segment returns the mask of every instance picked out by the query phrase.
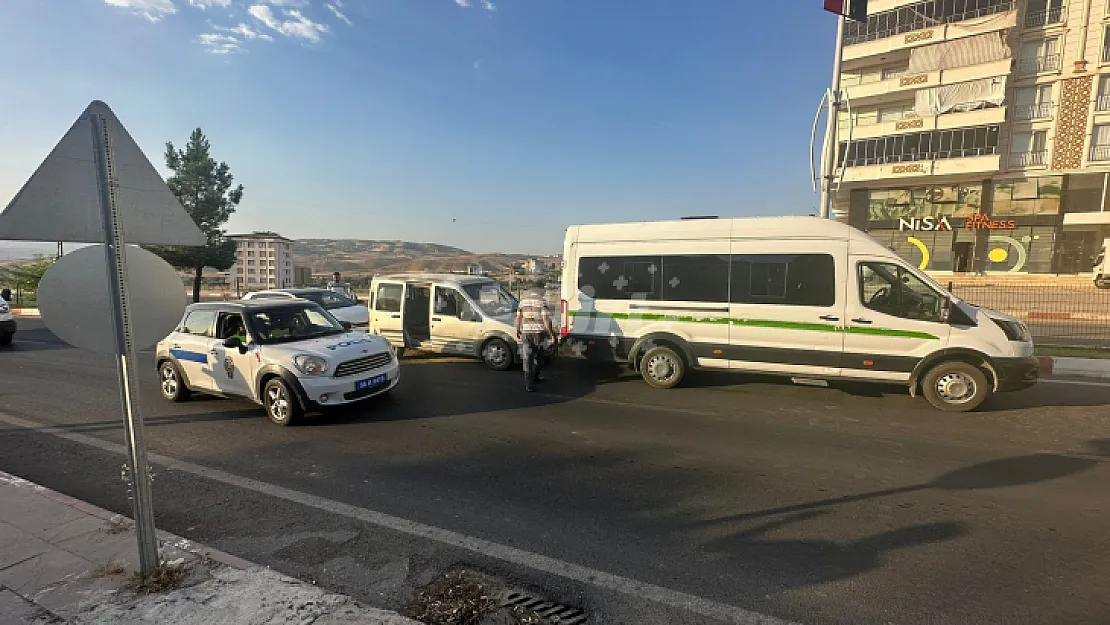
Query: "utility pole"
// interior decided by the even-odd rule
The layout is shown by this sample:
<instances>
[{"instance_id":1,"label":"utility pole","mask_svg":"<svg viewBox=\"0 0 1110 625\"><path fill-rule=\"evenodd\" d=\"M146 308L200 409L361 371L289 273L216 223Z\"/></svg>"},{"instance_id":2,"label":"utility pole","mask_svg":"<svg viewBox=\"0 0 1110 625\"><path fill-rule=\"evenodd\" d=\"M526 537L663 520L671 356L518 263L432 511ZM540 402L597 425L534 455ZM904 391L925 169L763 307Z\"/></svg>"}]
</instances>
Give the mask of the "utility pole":
<instances>
[{"instance_id":1,"label":"utility pole","mask_svg":"<svg viewBox=\"0 0 1110 625\"><path fill-rule=\"evenodd\" d=\"M841 103L841 74L844 34L846 19L844 15L838 15L835 51L828 109L828 118L826 132L824 163L822 170L822 181L819 212L821 218L828 219L832 213L833 195L833 187L836 177L837 164L839 148L837 136Z\"/></svg>"}]
</instances>

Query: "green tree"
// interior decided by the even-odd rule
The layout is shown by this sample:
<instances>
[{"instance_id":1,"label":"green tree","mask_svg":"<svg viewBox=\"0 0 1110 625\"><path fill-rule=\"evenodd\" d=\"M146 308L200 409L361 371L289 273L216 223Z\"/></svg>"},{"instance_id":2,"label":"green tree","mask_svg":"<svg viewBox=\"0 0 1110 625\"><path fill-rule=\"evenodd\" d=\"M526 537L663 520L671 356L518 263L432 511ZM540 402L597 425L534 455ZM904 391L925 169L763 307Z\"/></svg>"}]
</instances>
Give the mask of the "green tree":
<instances>
[{"instance_id":1,"label":"green tree","mask_svg":"<svg viewBox=\"0 0 1110 625\"><path fill-rule=\"evenodd\" d=\"M203 269L208 266L221 271L231 268L235 261L236 243L227 238L223 226L235 211L242 198L244 188L241 184L233 187L233 177L227 162L217 162L211 155L211 144L201 129L197 128L192 133L184 149L176 149L172 142L167 142L165 157L167 167L175 173L165 182L208 239L204 247L151 247L150 249L176 268L193 270L193 302L199 302Z\"/></svg>"},{"instance_id":2,"label":"green tree","mask_svg":"<svg viewBox=\"0 0 1110 625\"><path fill-rule=\"evenodd\" d=\"M17 291L32 292L37 291L39 283L45 273L53 263L55 259L51 257L38 256L33 261L0 269L0 284Z\"/></svg>"}]
</instances>

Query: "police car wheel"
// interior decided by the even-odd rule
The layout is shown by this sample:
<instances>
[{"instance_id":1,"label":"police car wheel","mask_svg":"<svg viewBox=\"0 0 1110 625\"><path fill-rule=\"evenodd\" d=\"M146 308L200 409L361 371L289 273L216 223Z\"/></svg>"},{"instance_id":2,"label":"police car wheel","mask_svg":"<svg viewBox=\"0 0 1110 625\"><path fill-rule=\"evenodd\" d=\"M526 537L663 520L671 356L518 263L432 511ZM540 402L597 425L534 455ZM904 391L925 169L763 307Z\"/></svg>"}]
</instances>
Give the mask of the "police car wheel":
<instances>
[{"instance_id":1,"label":"police car wheel","mask_svg":"<svg viewBox=\"0 0 1110 625\"><path fill-rule=\"evenodd\" d=\"M988 398L992 390L986 375L977 367L966 362L952 361L939 364L927 372L922 381L922 393L934 408L947 412L966 412L976 409Z\"/></svg>"},{"instance_id":2,"label":"police car wheel","mask_svg":"<svg viewBox=\"0 0 1110 625\"><path fill-rule=\"evenodd\" d=\"M482 357L487 366L494 370L501 371L505 371L512 367L514 360L512 352L507 342L502 339L494 338L487 342L482 349Z\"/></svg>"},{"instance_id":3,"label":"police car wheel","mask_svg":"<svg viewBox=\"0 0 1110 625\"><path fill-rule=\"evenodd\" d=\"M273 378L267 382L263 390L263 403L270 420L276 424L284 426L295 424L303 415L303 410L286 383L281 378Z\"/></svg>"},{"instance_id":4,"label":"police car wheel","mask_svg":"<svg viewBox=\"0 0 1110 625\"><path fill-rule=\"evenodd\" d=\"M171 361L165 361L159 368L159 375L160 387L162 395L166 400L174 402L181 402L187 400L191 394L176 366Z\"/></svg>"}]
</instances>

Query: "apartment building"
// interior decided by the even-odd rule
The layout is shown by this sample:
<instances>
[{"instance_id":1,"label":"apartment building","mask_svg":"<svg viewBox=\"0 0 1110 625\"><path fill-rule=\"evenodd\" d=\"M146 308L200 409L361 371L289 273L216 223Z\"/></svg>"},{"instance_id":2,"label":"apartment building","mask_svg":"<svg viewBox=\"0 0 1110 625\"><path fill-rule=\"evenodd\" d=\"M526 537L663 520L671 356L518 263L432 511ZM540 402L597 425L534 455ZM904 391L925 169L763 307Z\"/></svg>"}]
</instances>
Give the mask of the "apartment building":
<instances>
[{"instance_id":1,"label":"apartment building","mask_svg":"<svg viewBox=\"0 0 1110 625\"><path fill-rule=\"evenodd\" d=\"M285 288L295 286L293 247L292 241L272 232L256 232L249 234L233 235L229 237L237 242L236 261L229 271L229 278L232 285L238 289L246 291L270 288Z\"/></svg>"},{"instance_id":2,"label":"apartment building","mask_svg":"<svg viewBox=\"0 0 1110 625\"><path fill-rule=\"evenodd\" d=\"M1087 273L1104 237L1110 237L1110 204L1107 191L1110 180L1110 0L871 0L867 23L848 23L845 33L842 82L850 109L840 111L838 158L844 173L833 203L836 217L866 231L910 261L931 272Z\"/></svg>"}]
</instances>

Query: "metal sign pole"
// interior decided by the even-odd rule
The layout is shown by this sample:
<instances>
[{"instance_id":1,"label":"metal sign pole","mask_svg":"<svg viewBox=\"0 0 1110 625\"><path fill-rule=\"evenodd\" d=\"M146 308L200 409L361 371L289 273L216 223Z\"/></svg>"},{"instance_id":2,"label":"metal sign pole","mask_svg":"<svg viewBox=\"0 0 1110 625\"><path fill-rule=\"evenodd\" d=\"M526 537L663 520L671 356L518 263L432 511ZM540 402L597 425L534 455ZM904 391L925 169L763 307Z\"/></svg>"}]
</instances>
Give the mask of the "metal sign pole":
<instances>
[{"instance_id":1,"label":"metal sign pole","mask_svg":"<svg viewBox=\"0 0 1110 625\"><path fill-rule=\"evenodd\" d=\"M825 147L825 156L822 174L822 183L819 213L822 218L829 218L832 211L833 197L833 186L836 175L838 148L837 132L839 121L839 112L841 104L841 72L844 34L846 19L843 15L838 15L836 41L830 99L829 100Z\"/></svg>"},{"instance_id":2,"label":"metal sign pole","mask_svg":"<svg viewBox=\"0 0 1110 625\"><path fill-rule=\"evenodd\" d=\"M151 475L145 444L137 381L134 370L135 356L128 302L125 250L117 203L118 183L114 169L110 122L105 116L91 113L93 144L96 148L98 183L105 239L105 248L112 305L112 314L117 350L117 370L120 388L122 410L125 418L125 435L128 454L127 467L130 479L130 492L137 537L141 573L147 574L157 569L159 558L152 499Z\"/></svg>"}]
</instances>

